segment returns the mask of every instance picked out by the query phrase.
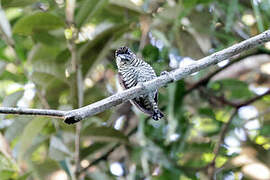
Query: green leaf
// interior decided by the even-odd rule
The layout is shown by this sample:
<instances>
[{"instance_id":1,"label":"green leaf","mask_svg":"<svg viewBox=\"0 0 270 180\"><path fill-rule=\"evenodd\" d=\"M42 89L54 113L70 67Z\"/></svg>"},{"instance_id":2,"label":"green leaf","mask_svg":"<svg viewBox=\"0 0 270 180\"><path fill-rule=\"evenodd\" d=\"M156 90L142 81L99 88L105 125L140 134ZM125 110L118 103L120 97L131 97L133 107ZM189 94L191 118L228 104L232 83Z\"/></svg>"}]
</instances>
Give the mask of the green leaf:
<instances>
[{"instance_id":1,"label":"green leaf","mask_svg":"<svg viewBox=\"0 0 270 180\"><path fill-rule=\"evenodd\" d=\"M47 45L52 46L59 45L60 42L61 44L62 40L52 35L47 32L38 32L40 33L36 33L33 35L33 39L35 39L35 40Z\"/></svg>"},{"instance_id":2,"label":"green leaf","mask_svg":"<svg viewBox=\"0 0 270 180\"><path fill-rule=\"evenodd\" d=\"M224 80L219 80L214 82L210 82L209 84L209 88L210 87L219 93L225 93L226 97L230 99L247 99L253 96L253 93L249 90L248 85L248 84L242 81L235 79L222 79Z\"/></svg>"},{"instance_id":3,"label":"green leaf","mask_svg":"<svg viewBox=\"0 0 270 180\"><path fill-rule=\"evenodd\" d=\"M23 89L22 91L18 91L11 94L5 97L2 103L2 106L5 107L11 107L16 106L17 102L21 99L24 93Z\"/></svg>"},{"instance_id":4,"label":"green leaf","mask_svg":"<svg viewBox=\"0 0 270 180\"><path fill-rule=\"evenodd\" d=\"M151 31L151 32L155 38L159 39L160 40L164 43L165 46L170 47L170 42L169 41L163 32L159 31L155 29Z\"/></svg>"},{"instance_id":5,"label":"green leaf","mask_svg":"<svg viewBox=\"0 0 270 180\"><path fill-rule=\"evenodd\" d=\"M252 0L251 2L255 16L257 24L259 31L259 32L263 32L264 31L264 27L262 19L262 17L259 7L259 2L257 1Z\"/></svg>"},{"instance_id":6,"label":"green leaf","mask_svg":"<svg viewBox=\"0 0 270 180\"><path fill-rule=\"evenodd\" d=\"M6 41L12 42L11 35L12 37L11 27L9 21L7 19L4 11L1 7L0 5L0 28L2 32L6 37Z\"/></svg>"},{"instance_id":7,"label":"green leaf","mask_svg":"<svg viewBox=\"0 0 270 180\"><path fill-rule=\"evenodd\" d=\"M13 123L9 126L5 132L5 138L10 142L19 135L21 135L23 131L23 130L27 124L30 120L29 116L28 118L24 116L20 116L18 117L14 120L13 119Z\"/></svg>"},{"instance_id":8,"label":"green leaf","mask_svg":"<svg viewBox=\"0 0 270 180\"><path fill-rule=\"evenodd\" d=\"M72 174L71 165L70 161L69 161L65 158L64 160L60 161L60 165L65 172L67 173L71 180L72 178Z\"/></svg>"},{"instance_id":9,"label":"green leaf","mask_svg":"<svg viewBox=\"0 0 270 180\"><path fill-rule=\"evenodd\" d=\"M86 136L90 137L92 140L104 142L117 142L128 143L128 137L123 134L123 133L112 128L103 126L104 127L89 127L85 128L82 132L83 135Z\"/></svg>"},{"instance_id":10,"label":"green leaf","mask_svg":"<svg viewBox=\"0 0 270 180\"><path fill-rule=\"evenodd\" d=\"M153 62L153 61L157 61L159 57L159 49L157 47L153 46L150 44L149 44L145 46L142 52L143 57L147 60Z\"/></svg>"},{"instance_id":11,"label":"green leaf","mask_svg":"<svg viewBox=\"0 0 270 180\"><path fill-rule=\"evenodd\" d=\"M125 8L140 14L144 14L144 11L141 9L143 8L141 8L130 1L128 0L110 0L109 2L114 5Z\"/></svg>"},{"instance_id":12,"label":"green leaf","mask_svg":"<svg viewBox=\"0 0 270 180\"><path fill-rule=\"evenodd\" d=\"M108 1L109 0L85 0L82 5L81 5L78 13L75 18L75 21L78 27L81 27L84 23L89 22L94 15L99 11L104 8Z\"/></svg>"},{"instance_id":13,"label":"green leaf","mask_svg":"<svg viewBox=\"0 0 270 180\"><path fill-rule=\"evenodd\" d=\"M42 61L38 61L33 64L33 69L34 73L40 73L50 75L64 82L66 82L68 83L65 76L65 70L62 64L56 64L56 63L52 61L53 62ZM51 78L50 80L52 80Z\"/></svg>"},{"instance_id":14,"label":"green leaf","mask_svg":"<svg viewBox=\"0 0 270 180\"><path fill-rule=\"evenodd\" d=\"M21 160L23 157L25 153L32 144L32 142L35 138L40 132L47 123L49 119L47 118L41 117L37 117L27 124L27 125L24 129L22 136L20 138L20 144L19 159Z\"/></svg>"},{"instance_id":15,"label":"green leaf","mask_svg":"<svg viewBox=\"0 0 270 180\"><path fill-rule=\"evenodd\" d=\"M0 173L1 180L9 180L13 178L15 173L14 172L14 171L5 170L1 170ZM0 164L1 166L1 162Z\"/></svg>"},{"instance_id":16,"label":"green leaf","mask_svg":"<svg viewBox=\"0 0 270 180\"><path fill-rule=\"evenodd\" d=\"M1 0L1 3L4 8L13 7L20 7L29 5L35 3L33 2L37 2L37 0Z\"/></svg>"},{"instance_id":17,"label":"green leaf","mask_svg":"<svg viewBox=\"0 0 270 180\"><path fill-rule=\"evenodd\" d=\"M237 13L238 7L238 0L230 0L230 1L227 12L226 20L226 24L225 28L226 32L232 31L231 30L232 26L233 26L235 14Z\"/></svg>"},{"instance_id":18,"label":"green leaf","mask_svg":"<svg viewBox=\"0 0 270 180\"><path fill-rule=\"evenodd\" d=\"M61 139L55 136L52 136L50 140L49 155L51 158L57 161L62 161L66 159L67 157L71 156L71 152L69 150L66 146Z\"/></svg>"},{"instance_id":19,"label":"green leaf","mask_svg":"<svg viewBox=\"0 0 270 180\"><path fill-rule=\"evenodd\" d=\"M30 177L31 173L32 172L27 172L29 173L26 173L15 179L18 180L26 180Z\"/></svg>"},{"instance_id":20,"label":"green leaf","mask_svg":"<svg viewBox=\"0 0 270 180\"><path fill-rule=\"evenodd\" d=\"M106 146L107 145L109 144L107 143L97 142L93 144L91 144L91 145L87 147L82 149L80 154L80 158L83 159L84 159L89 155L94 153L100 150Z\"/></svg>"},{"instance_id":21,"label":"green leaf","mask_svg":"<svg viewBox=\"0 0 270 180\"><path fill-rule=\"evenodd\" d=\"M64 23L62 19L55 15L45 12L37 12L37 13L25 16L17 21L15 25L14 24L13 32L17 34L26 35L33 35L34 33L45 32L52 30L58 29L64 26Z\"/></svg>"}]
</instances>

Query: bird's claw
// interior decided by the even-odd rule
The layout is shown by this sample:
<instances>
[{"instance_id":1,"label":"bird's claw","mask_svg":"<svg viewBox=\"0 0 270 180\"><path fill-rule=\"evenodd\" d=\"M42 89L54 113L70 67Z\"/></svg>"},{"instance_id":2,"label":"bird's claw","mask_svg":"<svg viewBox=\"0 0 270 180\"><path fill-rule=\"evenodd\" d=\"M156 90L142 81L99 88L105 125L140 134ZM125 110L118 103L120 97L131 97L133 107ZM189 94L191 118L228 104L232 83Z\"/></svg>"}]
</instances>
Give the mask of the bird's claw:
<instances>
[{"instance_id":1,"label":"bird's claw","mask_svg":"<svg viewBox=\"0 0 270 180\"><path fill-rule=\"evenodd\" d=\"M172 82L176 81L175 77L170 73L167 71L162 71L160 75L166 75L171 79L171 83Z\"/></svg>"}]
</instances>

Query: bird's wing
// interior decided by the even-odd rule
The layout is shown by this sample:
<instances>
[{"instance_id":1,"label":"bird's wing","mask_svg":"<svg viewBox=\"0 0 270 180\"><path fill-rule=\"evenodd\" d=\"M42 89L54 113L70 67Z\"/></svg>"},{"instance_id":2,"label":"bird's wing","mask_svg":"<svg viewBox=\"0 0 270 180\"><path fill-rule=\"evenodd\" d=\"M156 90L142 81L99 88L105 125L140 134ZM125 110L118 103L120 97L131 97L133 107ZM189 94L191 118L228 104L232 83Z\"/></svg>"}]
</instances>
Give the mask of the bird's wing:
<instances>
[{"instance_id":1,"label":"bird's wing","mask_svg":"<svg viewBox=\"0 0 270 180\"><path fill-rule=\"evenodd\" d=\"M153 114L153 112L152 108L146 106L148 105L145 102L145 98L141 97L137 97L137 98L131 100L131 103L134 105L140 110L146 114L151 115ZM118 73L118 77L119 81L120 84L123 89L128 89L126 84L125 83L123 79L123 75L122 77L121 73ZM155 100L157 103L157 91L155 94ZM133 85L135 86L138 84L136 83Z\"/></svg>"}]
</instances>

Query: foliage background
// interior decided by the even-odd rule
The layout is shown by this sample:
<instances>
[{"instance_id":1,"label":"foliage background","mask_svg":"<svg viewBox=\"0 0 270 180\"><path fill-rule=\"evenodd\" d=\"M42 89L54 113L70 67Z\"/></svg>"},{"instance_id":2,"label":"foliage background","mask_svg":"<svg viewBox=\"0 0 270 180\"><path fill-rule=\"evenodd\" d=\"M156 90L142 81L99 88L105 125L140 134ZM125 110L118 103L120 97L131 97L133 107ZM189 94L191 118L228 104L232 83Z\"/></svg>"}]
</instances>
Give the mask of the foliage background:
<instances>
[{"instance_id":1,"label":"foliage background","mask_svg":"<svg viewBox=\"0 0 270 180\"><path fill-rule=\"evenodd\" d=\"M167 118L158 122L151 120L126 103L87 119L77 126L67 125L57 119L40 117L7 115L0 115L0 179L160 179L178 179L182 180L193 179L270 179L269 139L270 129L270 96L264 96L254 103L239 107L234 107L223 101L244 102L269 90L270 60L270 43L265 45L236 58L237 63L227 65L225 69L210 78L209 74L223 67L224 63L208 68L185 79L160 89L159 106L165 113ZM74 16L72 12L73 0L2 0L0 10L0 98L1 106L11 107L20 106L24 107L69 110L98 101L118 91L114 50L120 46L128 46L152 65L158 74L162 71L184 66L191 62L255 35L269 28L270 20L270 0L230 0L226 1L206 0L75 0ZM205 76L209 79L192 89L197 82L201 82ZM224 144L221 131L225 137Z\"/></svg>"}]
</instances>

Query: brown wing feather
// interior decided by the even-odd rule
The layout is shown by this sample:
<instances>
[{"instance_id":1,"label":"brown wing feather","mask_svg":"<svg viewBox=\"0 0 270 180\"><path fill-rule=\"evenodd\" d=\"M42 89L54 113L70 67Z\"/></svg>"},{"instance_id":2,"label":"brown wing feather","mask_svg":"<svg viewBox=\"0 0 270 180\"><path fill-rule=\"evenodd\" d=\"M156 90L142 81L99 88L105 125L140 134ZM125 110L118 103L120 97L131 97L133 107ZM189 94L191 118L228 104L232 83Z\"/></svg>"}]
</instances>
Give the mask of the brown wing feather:
<instances>
[{"instance_id":1,"label":"brown wing feather","mask_svg":"<svg viewBox=\"0 0 270 180\"><path fill-rule=\"evenodd\" d=\"M131 103L137 107L139 109L146 114L151 115L153 114L153 110L148 108L148 110L145 106L144 103L144 98L141 97L131 100ZM128 89L124 81L123 80L122 74L120 73L118 73L118 77L119 81L120 84L123 89ZM155 100L157 103L157 92L155 95Z\"/></svg>"}]
</instances>

